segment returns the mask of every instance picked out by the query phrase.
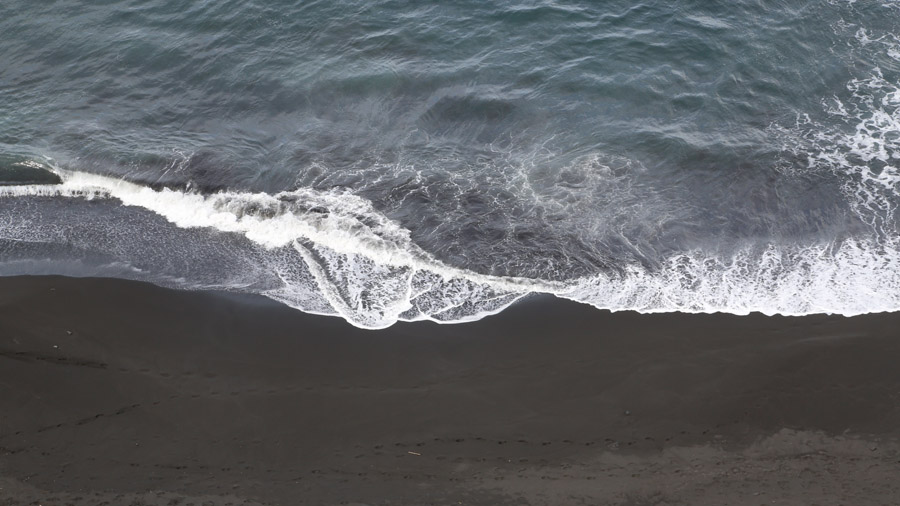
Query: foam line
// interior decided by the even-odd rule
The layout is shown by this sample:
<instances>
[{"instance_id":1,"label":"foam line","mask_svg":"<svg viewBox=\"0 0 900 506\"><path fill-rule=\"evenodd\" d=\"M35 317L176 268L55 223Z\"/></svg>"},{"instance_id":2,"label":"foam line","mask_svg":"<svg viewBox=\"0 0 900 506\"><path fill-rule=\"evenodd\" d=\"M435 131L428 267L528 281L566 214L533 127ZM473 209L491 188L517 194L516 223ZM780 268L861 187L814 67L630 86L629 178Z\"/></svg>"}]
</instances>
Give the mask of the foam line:
<instances>
[{"instance_id":1,"label":"foam line","mask_svg":"<svg viewBox=\"0 0 900 506\"><path fill-rule=\"evenodd\" d=\"M0 198L48 197L115 200L156 213L178 228L208 228L243 236L274 255L286 248L298 252L308 277L282 278L283 286L261 292L305 311L335 314L362 328L381 328L402 320L431 320L447 323L467 321L495 313L529 293L547 293L611 310L749 313L797 315L816 313L854 314L900 310L900 256L895 242L880 244L859 240L794 247L767 246L760 254L744 251L724 260L696 251L670 256L660 269L652 271L638 265L625 266L621 274L605 273L564 282L484 275L444 264L414 244L406 230L376 211L368 201L348 193L304 189L276 194L224 192L209 195L168 189L159 190L108 177L78 172L59 171L63 184L0 187ZM310 290L327 300L328 312L308 303Z\"/></svg>"}]
</instances>

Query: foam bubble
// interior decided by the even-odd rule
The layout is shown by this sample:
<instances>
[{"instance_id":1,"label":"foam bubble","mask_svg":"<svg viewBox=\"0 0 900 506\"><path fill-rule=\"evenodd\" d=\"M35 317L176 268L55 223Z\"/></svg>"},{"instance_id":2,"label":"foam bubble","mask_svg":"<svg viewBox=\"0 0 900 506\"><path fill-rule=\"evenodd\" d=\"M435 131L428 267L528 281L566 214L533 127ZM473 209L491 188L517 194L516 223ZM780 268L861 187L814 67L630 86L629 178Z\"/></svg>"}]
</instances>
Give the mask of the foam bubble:
<instances>
[{"instance_id":1,"label":"foam bubble","mask_svg":"<svg viewBox=\"0 0 900 506\"><path fill-rule=\"evenodd\" d=\"M440 321L458 321L501 310L523 295L535 291L557 291L563 287L562 283L484 275L453 268L437 260L412 242L407 231L375 210L368 201L345 192L320 192L304 189L276 194L225 192L208 195L169 189L157 190L126 181L80 172L58 171L64 183L57 185L31 185L0 188L0 197L66 197L90 200L115 199L125 206L136 207L153 212L180 229L205 228L242 236L262 248L266 264L283 283L278 287L265 289L261 293L306 311L339 315L356 325L368 328L384 327L399 320L434 319Z\"/></svg>"},{"instance_id":2,"label":"foam bubble","mask_svg":"<svg viewBox=\"0 0 900 506\"><path fill-rule=\"evenodd\" d=\"M548 293L610 310L712 312L783 314L838 313L847 315L900 309L900 257L896 242L877 242L851 239L814 245L747 248L725 259L701 250L672 255L655 268L635 264L570 281L559 281L486 275L448 266L417 246L406 230L376 211L370 203L353 194L304 189L272 195L255 193L223 192L210 195L169 189L156 190L133 183L91 174L61 171L62 185L36 185L0 188L0 198L62 197L112 202L154 213L175 229L212 230L225 236L213 236L206 241L224 241L226 236L242 236L255 249L234 253L252 260L259 274L238 277L215 287L263 294L309 313L336 315L363 328L383 328L397 321L430 320L449 323L467 321L495 313L531 293ZM63 227L22 227L17 234L7 233L7 240L72 241ZM118 255L113 261L127 263L129 255L140 255L141 247L151 247L144 230L118 230L117 235L127 234L139 245ZM180 278L170 274L162 284L194 287L190 273ZM247 278L267 274L277 282L254 284ZM156 233L156 242L183 240ZM216 254L218 247L187 255ZM134 277L142 278L145 271L135 270Z\"/></svg>"},{"instance_id":3,"label":"foam bubble","mask_svg":"<svg viewBox=\"0 0 900 506\"><path fill-rule=\"evenodd\" d=\"M801 141L787 148L797 154L807 159L807 171L827 170L843 181L843 190L852 208L862 221L869 224L876 233L886 238L896 236L896 230L893 217L897 210L897 201L900 196L900 86L885 79L880 69L875 67L871 76L864 79L853 79L846 85L851 97L844 100L834 97L826 103L825 111L836 121L836 125L824 125L814 122L807 116L799 117L796 129Z\"/></svg>"},{"instance_id":4,"label":"foam bubble","mask_svg":"<svg viewBox=\"0 0 900 506\"><path fill-rule=\"evenodd\" d=\"M635 310L643 312L665 312L674 310L699 313L722 312L741 314L760 312L764 314L801 315L820 313L837 313L849 316L872 312L897 311L900 307L900 253L896 245L878 246L869 242L848 240L837 244L823 244L791 249L768 246L759 254L746 249L725 260L713 257L698 251L670 257L662 268L654 273L632 266L624 276L599 276L577 282L571 291L562 296L612 310Z\"/></svg>"}]
</instances>

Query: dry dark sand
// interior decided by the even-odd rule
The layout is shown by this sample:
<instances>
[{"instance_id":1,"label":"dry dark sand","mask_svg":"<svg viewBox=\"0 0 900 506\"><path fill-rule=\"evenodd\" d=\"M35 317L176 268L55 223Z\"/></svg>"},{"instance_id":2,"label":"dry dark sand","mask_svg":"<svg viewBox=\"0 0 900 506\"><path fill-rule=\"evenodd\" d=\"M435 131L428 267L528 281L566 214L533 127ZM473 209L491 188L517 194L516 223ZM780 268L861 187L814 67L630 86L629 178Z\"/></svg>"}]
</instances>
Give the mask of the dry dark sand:
<instances>
[{"instance_id":1,"label":"dry dark sand","mask_svg":"<svg viewBox=\"0 0 900 506\"><path fill-rule=\"evenodd\" d=\"M497 316L466 325L402 324L377 333L356 329L335 318L310 316L258 298L172 291L134 282L37 277L0 279L0 504L85 505L244 505L357 504L426 505L589 504L666 505L900 505L900 314L842 317L773 318L760 316L611 314L580 305L544 298L523 302Z\"/></svg>"}]
</instances>

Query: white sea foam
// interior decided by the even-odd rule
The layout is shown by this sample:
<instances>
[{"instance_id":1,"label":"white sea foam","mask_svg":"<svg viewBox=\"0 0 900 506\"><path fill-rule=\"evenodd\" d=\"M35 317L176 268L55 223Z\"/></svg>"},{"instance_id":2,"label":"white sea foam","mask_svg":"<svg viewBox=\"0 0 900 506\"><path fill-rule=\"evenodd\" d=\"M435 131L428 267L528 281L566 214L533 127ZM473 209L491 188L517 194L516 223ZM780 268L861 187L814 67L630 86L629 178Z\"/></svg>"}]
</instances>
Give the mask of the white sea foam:
<instances>
[{"instance_id":1,"label":"white sea foam","mask_svg":"<svg viewBox=\"0 0 900 506\"><path fill-rule=\"evenodd\" d=\"M564 284L519 278L483 275L447 266L410 241L409 232L376 211L368 201L348 193L304 189L276 194L223 192L210 195L167 189L157 190L122 180L81 172L57 171L64 183L57 185L28 185L0 188L0 197L69 197L89 200L111 199L155 213L179 228L206 228L243 236L266 250L267 264L283 282L282 286L264 290L263 294L306 311L339 315L359 326L370 328L384 327L400 319L408 320L425 319L463 321L501 310L525 294L536 291L552 293L564 289ZM299 257L285 253L286 249L299 253ZM299 258L305 265L291 265ZM324 307L319 298L328 302Z\"/></svg>"},{"instance_id":2,"label":"white sea foam","mask_svg":"<svg viewBox=\"0 0 900 506\"><path fill-rule=\"evenodd\" d=\"M817 313L837 313L849 316L872 312L897 311L900 307L900 254L895 243L885 248L869 243L849 240L837 245L825 244L795 249L789 252L771 245L758 255L745 250L726 261L697 252L670 257L662 269L653 273L633 266L621 277L600 276L580 281L565 297L612 309L633 309L645 312L664 312L676 310L686 312L725 312L737 314L756 312L767 314L801 315Z\"/></svg>"},{"instance_id":3,"label":"white sea foam","mask_svg":"<svg viewBox=\"0 0 900 506\"><path fill-rule=\"evenodd\" d=\"M819 124L806 116L799 118L795 129L803 140L787 147L797 155L804 156L807 161L806 171L827 170L843 181L843 190L849 203L861 220L869 225L878 233L888 238L896 234L894 219L900 194L900 84L887 81L879 68L875 68L872 75L865 79L854 79L846 86L851 96L843 101L835 97L825 102L825 109L837 123L830 125Z\"/></svg>"},{"instance_id":4,"label":"white sea foam","mask_svg":"<svg viewBox=\"0 0 900 506\"><path fill-rule=\"evenodd\" d=\"M337 315L363 328L381 328L401 320L467 321L500 311L529 293L548 293L612 310L710 312L785 314L834 313L849 315L871 312L900 310L900 255L895 241L850 240L797 247L771 245L755 252L749 249L724 259L698 250L673 256L652 270L636 264L616 271L563 282L485 275L447 265L418 247L410 238L409 232L376 211L368 201L346 192L321 192L305 189L277 194L223 192L210 195L167 189L159 190L99 175L61 171L62 185L35 185L0 188L0 198L61 197L118 202L157 214L178 229L205 229L242 236L259 248L258 267L280 280L275 286L255 287L244 279L233 284L223 283L217 287L258 292L307 312ZM54 237L31 237L40 241L66 241L65 231L56 231ZM28 239L29 227L22 227L14 240ZM124 231L141 241L143 230Z\"/></svg>"}]
</instances>

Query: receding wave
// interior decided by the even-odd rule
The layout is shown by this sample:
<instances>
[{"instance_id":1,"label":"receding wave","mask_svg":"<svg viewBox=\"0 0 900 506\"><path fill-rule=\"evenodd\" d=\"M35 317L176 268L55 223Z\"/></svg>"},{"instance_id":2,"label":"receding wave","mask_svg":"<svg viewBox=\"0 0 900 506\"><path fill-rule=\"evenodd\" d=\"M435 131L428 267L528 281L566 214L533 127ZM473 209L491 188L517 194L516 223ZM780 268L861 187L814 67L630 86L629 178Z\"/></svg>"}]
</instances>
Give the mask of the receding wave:
<instances>
[{"instance_id":1,"label":"receding wave","mask_svg":"<svg viewBox=\"0 0 900 506\"><path fill-rule=\"evenodd\" d=\"M189 191L153 188L105 176L58 170L62 183L0 187L0 197L8 203L44 198L69 200L66 216L41 216L41 227L34 222L5 227L0 239L12 244L45 243L80 243L89 250L91 240L78 235L77 230L107 229L102 248L110 264L135 266L122 275L185 288L210 287L261 294L304 311L339 316L363 328L381 328L397 322L427 319L447 323L469 321L501 310L532 292L550 294L611 310L709 312L784 314L835 313L847 315L900 310L900 250L895 240L845 239L814 244L750 246L726 257L698 250L671 255L656 266L625 265L613 271L562 281L487 275L448 265L414 244L408 231L378 212L369 201L345 191L318 191L306 188L277 194L222 192L206 195ZM87 205L99 203L136 210L155 217L157 221L138 219L129 223L103 222L83 223L71 203L73 198ZM198 279L190 267L195 261L215 265L239 273ZM153 251L178 251L181 260L148 260L140 257ZM180 251L189 233L203 233L202 247ZM27 210L5 205L10 224ZM241 258L241 267L228 266L229 258Z\"/></svg>"}]
</instances>

